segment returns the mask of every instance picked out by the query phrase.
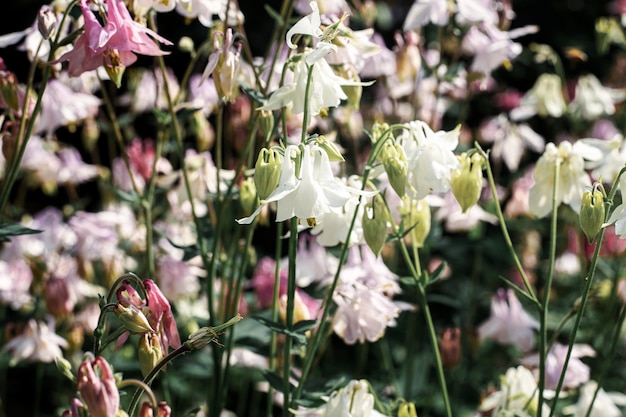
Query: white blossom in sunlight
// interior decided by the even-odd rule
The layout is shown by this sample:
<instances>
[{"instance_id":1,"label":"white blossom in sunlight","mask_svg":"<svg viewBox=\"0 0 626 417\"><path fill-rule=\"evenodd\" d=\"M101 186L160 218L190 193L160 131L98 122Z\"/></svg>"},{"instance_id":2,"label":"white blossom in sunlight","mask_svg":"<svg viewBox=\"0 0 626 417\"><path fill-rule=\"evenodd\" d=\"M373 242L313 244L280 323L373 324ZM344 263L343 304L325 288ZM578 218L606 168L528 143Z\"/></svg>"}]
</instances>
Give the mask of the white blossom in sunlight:
<instances>
[{"instance_id":1,"label":"white blossom in sunlight","mask_svg":"<svg viewBox=\"0 0 626 417\"><path fill-rule=\"evenodd\" d=\"M177 0L176 11L184 17L193 19L197 18L200 23L206 27L211 27L214 21L214 16L217 16L223 22L228 17L228 26L236 26L244 23L244 16L235 3L224 0ZM228 16L225 14L228 8Z\"/></svg>"},{"instance_id":2,"label":"white blossom in sunlight","mask_svg":"<svg viewBox=\"0 0 626 417\"><path fill-rule=\"evenodd\" d=\"M522 98L517 108L511 110L510 115L511 119L515 121L524 120L536 115L543 117L551 117L558 118L564 115L567 108L565 101L561 79L557 74L543 73L537 80L533 86Z\"/></svg>"},{"instance_id":3,"label":"white blossom in sunlight","mask_svg":"<svg viewBox=\"0 0 626 417\"><path fill-rule=\"evenodd\" d=\"M343 388L334 392L327 398L327 402L318 408L312 409L303 408L295 411L296 415L311 417L337 417L341 416L352 417L383 417L384 415L374 409L375 400L374 395L370 393L370 388L369 383L365 380L352 380Z\"/></svg>"},{"instance_id":4,"label":"white blossom in sunlight","mask_svg":"<svg viewBox=\"0 0 626 417\"><path fill-rule=\"evenodd\" d=\"M515 368L509 368L505 374L501 378L501 385L499 390L492 393L480 403L479 410L486 412L493 411L491 415L498 416L532 417L537 415L538 401L539 392L535 379L530 370L522 366ZM546 416L550 414L550 409L544 402L541 412Z\"/></svg>"},{"instance_id":5,"label":"white blossom in sunlight","mask_svg":"<svg viewBox=\"0 0 626 417\"><path fill-rule=\"evenodd\" d=\"M259 109L264 110L277 110L283 107L291 106L291 113L298 114L304 111L308 74L309 69L312 65L312 74L309 95L308 111L310 115L317 115L322 109L339 106L342 100L347 100L347 96L341 86L364 86L372 84L347 80L335 74L327 61L318 55L317 50L310 50L302 55L297 61L293 63L294 83L284 85L277 90L273 92L266 104Z\"/></svg>"},{"instance_id":6,"label":"white blossom in sunlight","mask_svg":"<svg viewBox=\"0 0 626 417\"><path fill-rule=\"evenodd\" d=\"M354 194L373 195L373 192L364 192L360 190L346 185L334 176L327 152L315 144L309 144L302 147L291 145L286 148L281 167L281 172L278 186L251 216L236 220L241 224L250 224L266 205L273 202L277 203L276 222L290 219L295 216L300 219L306 219L312 226L316 224L316 219L330 212L340 213ZM296 171L297 160L300 161L298 174Z\"/></svg>"},{"instance_id":7,"label":"white blossom in sunlight","mask_svg":"<svg viewBox=\"0 0 626 417\"><path fill-rule=\"evenodd\" d=\"M591 187L591 180L586 171L586 163L593 164L603 159L606 155L606 150L598 144L605 141L590 139L580 139L573 144L567 141L561 142L558 146L553 143L548 144L544 153L539 159L533 171L534 184L531 188L529 194L529 207L532 214L538 217L543 217L549 214L552 209L553 193L555 181L555 166L559 165L558 185L556 199L557 206L563 203L568 205L577 212L579 211L583 194L585 190Z\"/></svg>"},{"instance_id":8,"label":"white blossom in sunlight","mask_svg":"<svg viewBox=\"0 0 626 417\"><path fill-rule=\"evenodd\" d=\"M563 411L565 415L572 415L575 417L587 417L587 411L593 399L593 406L588 417L620 417L624 415L617 406L626 406L626 394L614 392L607 393L604 389L600 388L597 395L594 400L594 394L598 386L597 381L589 381L580 388L578 400L575 404L564 407Z\"/></svg>"},{"instance_id":9,"label":"white blossom in sunlight","mask_svg":"<svg viewBox=\"0 0 626 417\"><path fill-rule=\"evenodd\" d=\"M419 200L431 193L445 192L449 190L452 172L460 164L454 153L459 141L460 126L451 131L440 131L434 132L425 122L417 120L404 124L407 128L397 138L399 144L403 147L409 166L409 194L415 199Z\"/></svg>"},{"instance_id":10,"label":"white blossom in sunlight","mask_svg":"<svg viewBox=\"0 0 626 417\"><path fill-rule=\"evenodd\" d=\"M603 86L599 79L592 74L588 74L580 77L577 82L576 86L574 99L569 104L569 112L586 120L594 120L602 116L613 115L615 112L615 104L622 101L626 98L626 92L623 90L613 89Z\"/></svg>"},{"instance_id":11,"label":"white blossom in sunlight","mask_svg":"<svg viewBox=\"0 0 626 417\"><path fill-rule=\"evenodd\" d=\"M5 344L2 350L11 354L11 363L15 364L23 360L28 360L34 362L43 362L48 363L63 357L61 348L65 348L69 345L66 340L59 336L54 331L54 323L52 320L48 323L36 321L30 318L23 333L13 338Z\"/></svg>"}]
</instances>

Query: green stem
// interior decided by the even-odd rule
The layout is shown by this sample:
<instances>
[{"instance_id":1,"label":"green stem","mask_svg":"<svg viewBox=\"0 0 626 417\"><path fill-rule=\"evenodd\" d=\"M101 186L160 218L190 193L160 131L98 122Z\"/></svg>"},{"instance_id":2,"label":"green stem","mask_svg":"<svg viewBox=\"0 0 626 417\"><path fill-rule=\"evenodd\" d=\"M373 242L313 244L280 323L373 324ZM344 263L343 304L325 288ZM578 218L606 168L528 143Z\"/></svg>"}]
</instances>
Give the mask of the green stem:
<instances>
[{"instance_id":1,"label":"green stem","mask_svg":"<svg viewBox=\"0 0 626 417\"><path fill-rule=\"evenodd\" d=\"M557 162L554 167L552 203L552 211L550 233L549 262L549 268L546 281L544 288L544 296L540 312L539 356L539 378L538 387L539 391L538 406L538 417L541 417L544 399L545 377L545 368L548 351L547 350L547 320L551 288L554 272L556 253L556 245L558 214L558 202L559 182L560 162Z\"/></svg>"},{"instance_id":2,"label":"green stem","mask_svg":"<svg viewBox=\"0 0 626 417\"><path fill-rule=\"evenodd\" d=\"M452 417L452 412L443 365L439 348L438 339L436 333L434 324L428 303L425 288L422 282L420 266L412 261L408 250L404 241L400 239L400 246L403 257L406 263L409 268L418 288L418 301L424 313L424 316L428 331L429 338L435 359L437 377L441 388L444 405L447 417ZM395 225L393 225L394 233L397 233Z\"/></svg>"},{"instance_id":3,"label":"green stem","mask_svg":"<svg viewBox=\"0 0 626 417\"><path fill-rule=\"evenodd\" d=\"M282 255L282 246L283 222L279 222L277 226L277 235L274 260L275 258L274 285L273 290L271 316L272 321L277 322L279 313L278 308L280 285L281 259ZM276 366L277 336L276 332L271 332L270 338L269 355L269 362L268 367L270 371L275 371ZM272 417L273 413L273 395L274 389L270 386L268 393L266 412L266 417Z\"/></svg>"},{"instance_id":4,"label":"green stem","mask_svg":"<svg viewBox=\"0 0 626 417\"><path fill-rule=\"evenodd\" d=\"M296 259L298 243L298 217L293 217L290 222L290 232L288 254L289 261L288 266L287 298L286 321L286 326L289 331L293 331L294 323L295 294L296 286ZM291 350L293 342L293 337L288 333L285 338L283 357L283 393L284 397L283 412L283 417L288 417L290 412L289 408L291 397L290 379L291 369Z\"/></svg>"},{"instance_id":5,"label":"green stem","mask_svg":"<svg viewBox=\"0 0 626 417\"><path fill-rule=\"evenodd\" d=\"M485 159L487 178L492 195L494 203L496 209L496 213L503 236L508 250L522 279L528 295L531 300L539 307L539 301L534 291L533 290L527 275L517 254L514 248L499 201L495 182L492 170L489 161L489 156L480 146L476 141L475 146L479 152Z\"/></svg>"},{"instance_id":6,"label":"green stem","mask_svg":"<svg viewBox=\"0 0 626 417\"><path fill-rule=\"evenodd\" d=\"M596 379L597 385L585 415L585 417L590 417L593 407L593 405L601 388L604 379L609 370L614 364L613 359L620 336L623 323L626 316L626 308L622 307L620 315L615 327L612 338L608 354L604 361L603 366L599 375Z\"/></svg>"},{"instance_id":7,"label":"green stem","mask_svg":"<svg viewBox=\"0 0 626 417\"><path fill-rule=\"evenodd\" d=\"M564 362L563 367L554 395L554 400L549 417L553 416L556 409L556 404L558 401L560 392L562 388L566 371L569 363L577 333L583 316L598 262L600 249L602 245L604 235L606 228L601 228L596 239L596 244L590 265L588 274L585 278L585 285L578 309L574 324L570 334L568 349ZM605 223L609 216L609 209L613 201L618 188L620 177L626 172L626 168L622 168L616 177L611 188L608 198L606 202L607 208L605 215Z\"/></svg>"}]
</instances>

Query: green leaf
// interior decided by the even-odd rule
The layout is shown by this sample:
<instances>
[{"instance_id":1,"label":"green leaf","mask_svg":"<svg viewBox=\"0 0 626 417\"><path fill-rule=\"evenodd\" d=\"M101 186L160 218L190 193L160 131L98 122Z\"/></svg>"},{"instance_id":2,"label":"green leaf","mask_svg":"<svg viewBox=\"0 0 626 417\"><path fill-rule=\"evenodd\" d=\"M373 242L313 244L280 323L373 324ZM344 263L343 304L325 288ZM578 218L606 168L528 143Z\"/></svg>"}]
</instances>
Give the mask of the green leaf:
<instances>
[{"instance_id":1,"label":"green leaf","mask_svg":"<svg viewBox=\"0 0 626 417\"><path fill-rule=\"evenodd\" d=\"M272 19L275 20L276 24L281 27L285 25L285 22L281 15L269 5L265 3L265 7L264 5L265 10Z\"/></svg>"},{"instance_id":2,"label":"green leaf","mask_svg":"<svg viewBox=\"0 0 626 417\"><path fill-rule=\"evenodd\" d=\"M307 341L305 333L310 327L307 327L309 321L305 321L306 324L302 326L305 330L290 330L285 327L282 323L277 322L258 316L254 316L250 317L257 321L263 325L276 332L281 333L293 337L295 342L301 345L305 345Z\"/></svg>"},{"instance_id":3,"label":"green leaf","mask_svg":"<svg viewBox=\"0 0 626 417\"><path fill-rule=\"evenodd\" d=\"M249 86L242 84L241 83L240 87L245 93L247 95L252 99L259 104L263 105L265 102L265 97L260 91L256 90Z\"/></svg>"},{"instance_id":4,"label":"green leaf","mask_svg":"<svg viewBox=\"0 0 626 417\"><path fill-rule=\"evenodd\" d=\"M42 230L28 228L20 224L16 223L8 223L0 225L0 242L9 242L11 237L16 236L28 234L34 234L41 233Z\"/></svg>"},{"instance_id":5,"label":"green leaf","mask_svg":"<svg viewBox=\"0 0 626 417\"><path fill-rule=\"evenodd\" d=\"M283 385L284 381L283 378L274 372L267 370L262 370L262 373L265 378L274 389L279 392L283 392ZM289 383L290 390L292 390L296 387L293 384Z\"/></svg>"}]
</instances>

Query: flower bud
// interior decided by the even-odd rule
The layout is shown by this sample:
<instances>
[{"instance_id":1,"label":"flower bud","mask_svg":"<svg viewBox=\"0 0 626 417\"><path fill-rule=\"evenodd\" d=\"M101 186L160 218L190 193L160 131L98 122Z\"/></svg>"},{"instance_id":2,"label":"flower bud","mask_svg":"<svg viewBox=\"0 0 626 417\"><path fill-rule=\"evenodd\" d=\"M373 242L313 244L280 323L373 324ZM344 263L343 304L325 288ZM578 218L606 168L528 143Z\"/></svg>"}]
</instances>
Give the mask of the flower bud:
<instances>
[{"instance_id":1,"label":"flower bud","mask_svg":"<svg viewBox=\"0 0 626 417\"><path fill-rule=\"evenodd\" d=\"M138 308L131 304L127 307L120 303L118 303L113 311L120 320L125 328L132 333L155 333L143 312Z\"/></svg>"},{"instance_id":2,"label":"flower bud","mask_svg":"<svg viewBox=\"0 0 626 417\"><path fill-rule=\"evenodd\" d=\"M585 234L589 242L592 242L601 228L605 218L605 207L602 192L598 190L593 191L588 191L584 192L582 199L579 218L581 228Z\"/></svg>"},{"instance_id":3,"label":"flower bud","mask_svg":"<svg viewBox=\"0 0 626 417\"><path fill-rule=\"evenodd\" d=\"M19 111L19 108L18 85L17 79L14 73L6 71L0 71L0 91L2 98L6 104L9 108L15 111Z\"/></svg>"},{"instance_id":4,"label":"flower bud","mask_svg":"<svg viewBox=\"0 0 626 417\"><path fill-rule=\"evenodd\" d=\"M461 330L458 328L446 328L443 332L439 342L439 348L443 365L445 368L451 368L457 365L461 357Z\"/></svg>"},{"instance_id":5,"label":"flower bud","mask_svg":"<svg viewBox=\"0 0 626 417\"><path fill-rule=\"evenodd\" d=\"M171 417L171 409L165 400L158 403L157 412L157 417ZM147 401L142 403L138 416L139 417L154 417L154 415L151 403Z\"/></svg>"},{"instance_id":6,"label":"flower bud","mask_svg":"<svg viewBox=\"0 0 626 417\"><path fill-rule=\"evenodd\" d=\"M37 20L37 24L38 30L44 39L49 39L54 33L56 29L57 19L56 15L52 8L48 5L43 5L40 9L38 13Z\"/></svg>"},{"instance_id":7,"label":"flower bud","mask_svg":"<svg viewBox=\"0 0 626 417\"><path fill-rule=\"evenodd\" d=\"M388 216L385 204L380 194L377 194L373 199L371 203L367 204L363 212L362 220L363 234L366 242L377 257L379 255L386 241L387 235L387 224Z\"/></svg>"},{"instance_id":8,"label":"flower bud","mask_svg":"<svg viewBox=\"0 0 626 417\"><path fill-rule=\"evenodd\" d=\"M256 187L253 178L248 178L242 182L240 186L240 202L243 212L243 216L249 216L254 210L256 206L257 196Z\"/></svg>"},{"instance_id":9,"label":"flower bud","mask_svg":"<svg viewBox=\"0 0 626 417\"><path fill-rule=\"evenodd\" d=\"M264 137L268 140L273 131L274 125L274 116L272 112L268 110L259 110L260 114L259 115L259 128Z\"/></svg>"},{"instance_id":10,"label":"flower bud","mask_svg":"<svg viewBox=\"0 0 626 417\"><path fill-rule=\"evenodd\" d=\"M407 184L408 172L408 164L404 150L400 145L387 141L381 151L380 157L392 187L399 197L403 197L405 194L405 189Z\"/></svg>"},{"instance_id":11,"label":"flower bud","mask_svg":"<svg viewBox=\"0 0 626 417\"><path fill-rule=\"evenodd\" d=\"M195 51L195 47L193 39L187 36L184 36L180 38L178 45L179 50L183 52L189 53L193 53Z\"/></svg>"},{"instance_id":12,"label":"flower bud","mask_svg":"<svg viewBox=\"0 0 626 417\"><path fill-rule=\"evenodd\" d=\"M139 339L138 352L138 358L141 372L144 377L148 375L162 359L163 355L158 336L153 333L143 333Z\"/></svg>"},{"instance_id":13,"label":"flower bud","mask_svg":"<svg viewBox=\"0 0 626 417\"><path fill-rule=\"evenodd\" d=\"M255 182L257 194L260 200L266 199L276 188L280 179L282 156L274 149L263 148L260 152L255 167L254 182Z\"/></svg>"},{"instance_id":14,"label":"flower bud","mask_svg":"<svg viewBox=\"0 0 626 417\"><path fill-rule=\"evenodd\" d=\"M482 188L483 177L482 174L482 156L476 152L470 156L465 152L458 157L460 163L460 167L454 170L452 174L451 185L452 191L461 208L464 213L478 202Z\"/></svg>"},{"instance_id":15,"label":"flower bud","mask_svg":"<svg viewBox=\"0 0 626 417\"><path fill-rule=\"evenodd\" d=\"M341 153L336 144L328 140L325 136L322 135L317 137L316 144L326 152L329 158L329 161L334 162L340 162L345 161Z\"/></svg>"},{"instance_id":16,"label":"flower bud","mask_svg":"<svg viewBox=\"0 0 626 417\"><path fill-rule=\"evenodd\" d=\"M226 322L220 325L213 327L202 327L190 335L185 345L191 350L197 350L202 348L212 342L216 342L219 335L224 329L233 325L244 318L238 314Z\"/></svg>"},{"instance_id":17,"label":"flower bud","mask_svg":"<svg viewBox=\"0 0 626 417\"><path fill-rule=\"evenodd\" d=\"M74 292L70 290L67 280L62 278L52 276L45 281L45 300L47 309L54 317L59 318L65 317L72 312L76 303L76 296Z\"/></svg>"},{"instance_id":18,"label":"flower bud","mask_svg":"<svg viewBox=\"0 0 626 417\"><path fill-rule=\"evenodd\" d=\"M389 124L385 123L381 123L375 122L373 125L371 130L371 134L372 142L375 143L380 139L381 139L384 133L388 131L390 127Z\"/></svg>"},{"instance_id":19,"label":"flower bud","mask_svg":"<svg viewBox=\"0 0 626 417\"><path fill-rule=\"evenodd\" d=\"M93 361L89 360L84 361L79 367L77 377L77 385L80 395L90 414L94 417L108 417L115 416L118 411L120 403L120 399L112 369L103 357L96 357Z\"/></svg>"},{"instance_id":20,"label":"flower bud","mask_svg":"<svg viewBox=\"0 0 626 417\"><path fill-rule=\"evenodd\" d=\"M418 248L422 247L430 231L431 225L431 216L430 207L425 199L416 201L411 199L406 195L403 199L403 206L401 212L406 230L410 229L409 235L412 241Z\"/></svg>"},{"instance_id":21,"label":"flower bud","mask_svg":"<svg viewBox=\"0 0 626 417\"><path fill-rule=\"evenodd\" d=\"M416 409L414 404L411 402L407 403L404 403L400 405L398 412L398 417L417 417Z\"/></svg>"}]
</instances>

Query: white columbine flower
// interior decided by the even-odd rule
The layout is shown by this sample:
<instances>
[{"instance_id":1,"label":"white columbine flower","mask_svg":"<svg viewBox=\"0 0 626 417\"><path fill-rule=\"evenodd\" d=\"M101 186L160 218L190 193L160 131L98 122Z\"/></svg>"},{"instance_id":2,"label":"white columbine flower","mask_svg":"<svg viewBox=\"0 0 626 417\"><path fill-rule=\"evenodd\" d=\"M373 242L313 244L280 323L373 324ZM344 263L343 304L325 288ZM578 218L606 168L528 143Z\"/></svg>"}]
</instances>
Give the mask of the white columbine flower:
<instances>
[{"instance_id":1,"label":"white columbine flower","mask_svg":"<svg viewBox=\"0 0 626 417\"><path fill-rule=\"evenodd\" d=\"M425 122L417 120L404 124L408 129L398 136L398 141L404 149L409 166L409 182L410 186L408 191L414 199L420 200L432 192L445 192L449 190L452 171L458 167L459 163L454 151L458 144L460 127L448 132L444 131L434 132Z\"/></svg>"},{"instance_id":2,"label":"white columbine flower","mask_svg":"<svg viewBox=\"0 0 626 417\"><path fill-rule=\"evenodd\" d=\"M552 143L548 144L544 153L539 159L533 171L534 185L530 188L529 199L529 206L531 213L538 217L543 217L549 214L552 209L552 198L554 186L554 180L555 166L559 164L558 186L556 200L557 205L563 203L567 204L578 213L582 197L585 190L591 187L591 180L585 169L590 167L585 164L592 164L604 158L607 150L597 144L602 141L591 139L580 139L573 144L569 142L562 142L557 146Z\"/></svg>"},{"instance_id":3,"label":"white columbine flower","mask_svg":"<svg viewBox=\"0 0 626 417\"><path fill-rule=\"evenodd\" d=\"M15 364L22 360L29 360L35 362L43 362L48 363L63 357L61 348L66 348L68 344L66 340L59 336L54 331L54 323L37 322L33 319L30 319L23 333L10 340L2 349L1 351L10 352L12 357L10 363Z\"/></svg>"},{"instance_id":4,"label":"white columbine flower","mask_svg":"<svg viewBox=\"0 0 626 417\"><path fill-rule=\"evenodd\" d=\"M593 404L589 417L619 417L624 415L617 406L622 406L626 405L626 396L621 393L607 393L604 389L600 388ZM576 417L583 417L587 416L587 411L591 403L594 398L594 394L598 384L594 381L589 381L581 387L578 400L576 404L564 407L563 412L567 415L573 415Z\"/></svg>"},{"instance_id":5,"label":"white columbine flower","mask_svg":"<svg viewBox=\"0 0 626 417\"><path fill-rule=\"evenodd\" d=\"M287 220L295 216L301 219L306 219L310 225L316 225L316 219L332 212L340 213L354 193L372 197L375 193L362 191L348 186L341 181L334 177L328 155L325 150L315 144L310 144L300 147L292 145L287 147L282 161L281 172L278 186L251 216L237 220L241 224L250 224L260 212L264 206L272 202L277 202L277 222Z\"/></svg>"},{"instance_id":6,"label":"white columbine flower","mask_svg":"<svg viewBox=\"0 0 626 417\"><path fill-rule=\"evenodd\" d=\"M362 417L383 417L382 414L374 409L375 398L369 391L369 383L365 380L352 380L343 388L332 393L328 399L327 403L315 409L303 409L296 411L296 414L312 417L328 417L339 416Z\"/></svg>"},{"instance_id":7,"label":"white columbine flower","mask_svg":"<svg viewBox=\"0 0 626 417\"><path fill-rule=\"evenodd\" d=\"M493 411L492 415L499 416L529 417L537 415L538 399L539 391L532 372L522 366L515 368L509 368L506 373L501 378L501 389L491 394L480 404L479 411ZM544 403L542 409L542 415L548 416L550 412L550 408Z\"/></svg>"},{"instance_id":8,"label":"white columbine flower","mask_svg":"<svg viewBox=\"0 0 626 417\"><path fill-rule=\"evenodd\" d=\"M567 108L565 101L561 79L557 74L546 74L541 75L537 80L533 87L523 97L520 102L520 106L512 110L510 114L512 121L524 120L536 115L543 117L553 117L557 118L562 116Z\"/></svg>"},{"instance_id":9,"label":"white columbine flower","mask_svg":"<svg viewBox=\"0 0 626 417\"><path fill-rule=\"evenodd\" d=\"M304 111L308 74L310 67L312 72L311 85L309 89L309 97L308 110L310 115L318 115L321 109L331 107L337 107L341 101L348 98L341 86L366 86L372 84L347 80L335 74L325 58L331 51L338 50L336 46L330 43L336 34L336 25L331 25L324 33L320 28L320 16L316 2L311 2L312 13L299 20L288 32L286 36L287 45L292 49L298 47L292 43L292 39L296 34L309 35L319 40L314 49L309 49L301 55L295 57L291 64L294 75L294 82L284 85L274 92L261 110L276 110L291 105L291 110L295 115Z\"/></svg>"},{"instance_id":10,"label":"white columbine flower","mask_svg":"<svg viewBox=\"0 0 626 417\"><path fill-rule=\"evenodd\" d=\"M623 90L613 89L604 87L598 79L593 74L588 74L580 77L576 85L575 96L569 106L570 111L574 114L586 120L594 120L602 116L615 114L615 103L624 100L626 96Z\"/></svg>"}]
</instances>

